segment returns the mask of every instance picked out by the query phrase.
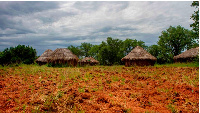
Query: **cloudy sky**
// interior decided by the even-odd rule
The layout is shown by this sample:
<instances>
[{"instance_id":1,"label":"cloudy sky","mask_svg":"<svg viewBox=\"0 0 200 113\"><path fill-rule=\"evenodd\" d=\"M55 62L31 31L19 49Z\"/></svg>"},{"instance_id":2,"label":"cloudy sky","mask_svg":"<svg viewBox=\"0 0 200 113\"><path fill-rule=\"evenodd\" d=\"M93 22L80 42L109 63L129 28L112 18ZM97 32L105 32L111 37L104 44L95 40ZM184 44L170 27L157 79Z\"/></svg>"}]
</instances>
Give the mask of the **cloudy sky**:
<instances>
[{"instance_id":1,"label":"cloudy sky","mask_svg":"<svg viewBox=\"0 0 200 113\"><path fill-rule=\"evenodd\" d=\"M123 40L127 38L133 39L140 40L144 41L147 46L153 45L158 41L158 37L160 36L162 31L167 29L170 25L175 26L180 25L188 29L192 29L188 26L194 21L190 19L190 17L196 9L191 6L192 1L186 1L182 2L180 1L175 2L171 1L166 2L162 1L161 2L157 1L152 2L150 1L142 2L138 1L122 2L108 2L104 1L104 2L99 1L95 2L88 1L86 2L81 1L77 2L29 2L16 2L8 2L0 1L0 51L2 51L6 48L13 47L17 46L18 44L27 45L31 46L37 50L37 54L40 55L47 49L65 48L70 45L78 46L82 43L85 42L93 44L99 44L103 41L106 41L107 37L117 38Z\"/></svg>"}]
</instances>

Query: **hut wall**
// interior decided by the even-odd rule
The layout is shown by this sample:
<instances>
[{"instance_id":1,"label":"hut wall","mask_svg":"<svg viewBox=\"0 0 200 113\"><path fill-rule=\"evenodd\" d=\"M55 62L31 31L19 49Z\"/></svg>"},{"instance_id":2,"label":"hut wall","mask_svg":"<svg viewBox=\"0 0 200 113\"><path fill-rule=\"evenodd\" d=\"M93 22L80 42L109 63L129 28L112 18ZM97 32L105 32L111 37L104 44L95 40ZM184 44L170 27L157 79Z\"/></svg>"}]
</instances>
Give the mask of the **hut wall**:
<instances>
[{"instance_id":1,"label":"hut wall","mask_svg":"<svg viewBox=\"0 0 200 113\"><path fill-rule=\"evenodd\" d=\"M46 63L48 62L44 62L36 61L37 64L41 66L42 65L48 64Z\"/></svg>"},{"instance_id":2,"label":"hut wall","mask_svg":"<svg viewBox=\"0 0 200 113\"><path fill-rule=\"evenodd\" d=\"M133 66L153 66L155 63L155 61L151 60L127 60L126 59L125 64L126 67Z\"/></svg>"},{"instance_id":3,"label":"hut wall","mask_svg":"<svg viewBox=\"0 0 200 113\"><path fill-rule=\"evenodd\" d=\"M57 59L59 60L53 60L55 61L51 62L53 65L58 64L64 64L62 65L67 64L69 66L77 66L77 61L75 59L69 60L61 60Z\"/></svg>"},{"instance_id":4,"label":"hut wall","mask_svg":"<svg viewBox=\"0 0 200 113\"><path fill-rule=\"evenodd\" d=\"M197 57L194 57L190 58L179 58L174 60L175 63L181 63L186 62L190 62L195 61L193 60Z\"/></svg>"},{"instance_id":5,"label":"hut wall","mask_svg":"<svg viewBox=\"0 0 200 113\"><path fill-rule=\"evenodd\" d=\"M91 66L97 65L99 63L93 62L79 62L79 65L82 66L90 65Z\"/></svg>"}]
</instances>

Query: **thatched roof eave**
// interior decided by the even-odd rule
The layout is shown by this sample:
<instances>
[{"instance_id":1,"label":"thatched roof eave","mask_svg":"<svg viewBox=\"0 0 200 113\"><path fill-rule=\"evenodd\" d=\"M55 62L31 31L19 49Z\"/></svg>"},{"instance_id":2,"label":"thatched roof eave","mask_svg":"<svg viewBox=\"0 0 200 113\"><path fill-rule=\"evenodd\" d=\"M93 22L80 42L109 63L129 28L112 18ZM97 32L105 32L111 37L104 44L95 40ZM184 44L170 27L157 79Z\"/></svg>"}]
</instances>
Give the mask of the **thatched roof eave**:
<instances>
[{"instance_id":1,"label":"thatched roof eave","mask_svg":"<svg viewBox=\"0 0 200 113\"><path fill-rule=\"evenodd\" d=\"M47 62L47 60L51 55L53 52L51 49L47 49L40 57L36 59L36 62Z\"/></svg>"},{"instance_id":2,"label":"thatched roof eave","mask_svg":"<svg viewBox=\"0 0 200 113\"><path fill-rule=\"evenodd\" d=\"M54 62L52 61L60 60L65 61L74 60L78 61L78 57L72 53L69 49L63 48L57 48L51 55L48 59L49 62Z\"/></svg>"},{"instance_id":3,"label":"thatched roof eave","mask_svg":"<svg viewBox=\"0 0 200 113\"><path fill-rule=\"evenodd\" d=\"M176 56L174 56L173 60L174 58L174 60L179 59L193 58L198 56L199 54L199 47L195 47L197 48L193 48L186 51Z\"/></svg>"},{"instance_id":4,"label":"thatched roof eave","mask_svg":"<svg viewBox=\"0 0 200 113\"><path fill-rule=\"evenodd\" d=\"M136 47L127 55L121 59L122 61L129 60L157 60L157 58L153 56L144 49L141 47L138 46Z\"/></svg>"}]
</instances>

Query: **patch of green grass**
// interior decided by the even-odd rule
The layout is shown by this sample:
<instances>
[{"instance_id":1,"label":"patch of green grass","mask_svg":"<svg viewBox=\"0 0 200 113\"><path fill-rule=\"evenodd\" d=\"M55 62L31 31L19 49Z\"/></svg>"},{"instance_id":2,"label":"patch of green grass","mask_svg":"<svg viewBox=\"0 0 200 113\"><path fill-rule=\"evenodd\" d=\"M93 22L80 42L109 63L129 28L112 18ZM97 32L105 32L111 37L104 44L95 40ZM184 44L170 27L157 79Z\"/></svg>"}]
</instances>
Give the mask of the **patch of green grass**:
<instances>
[{"instance_id":1,"label":"patch of green grass","mask_svg":"<svg viewBox=\"0 0 200 113\"><path fill-rule=\"evenodd\" d=\"M78 92L83 93L85 92L85 88L80 88L79 86L78 91Z\"/></svg>"},{"instance_id":2,"label":"patch of green grass","mask_svg":"<svg viewBox=\"0 0 200 113\"><path fill-rule=\"evenodd\" d=\"M183 82L184 80L187 84L195 86L196 87L198 87L199 81L199 76L197 75L196 77L192 78L190 76L184 75L186 76L183 76L182 80L183 78Z\"/></svg>"},{"instance_id":3,"label":"patch of green grass","mask_svg":"<svg viewBox=\"0 0 200 113\"><path fill-rule=\"evenodd\" d=\"M103 86L102 85L98 87L100 88L98 89L103 90Z\"/></svg>"},{"instance_id":4,"label":"patch of green grass","mask_svg":"<svg viewBox=\"0 0 200 113\"><path fill-rule=\"evenodd\" d=\"M25 103L22 107L24 113L25 113L26 107Z\"/></svg>"},{"instance_id":5,"label":"patch of green grass","mask_svg":"<svg viewBox=\"0 0 200 113\"><path fill-rule=\"evenodd\" d=\"M119 77L117 76L112 76L111 79L112 77L112 81L117 82L115 81L119 81Z\"/></svg>"},{"instance_id":6,"label":"patch of green grass","mask_svg":"<svg viewBox=\"0 0 200 113\"><path fill-rule=\"evenodd\" d=\"M171 88L169 89L165 88L167 89L161 88L157 88L157 91L160 93L164 93L162 92L167 93L169 92L173 89Z\"/></svg>"},{"instance_id":7,"label":"patch of green grass","mask_svg":"<svg viewBox=\"0 0 200 113\"><path fill-rule=\"evenodd\" d=\"M125 85L125 78L121 78L121 82L122 80L121 84L124 85Z\"/></svg>"},{"instance_id":8,"label":"patch of green grass","mask_svg":"<svg viewBox=\"0 0 200 113\"><path fill-rule=\"evenodd\" d=\"M63 92L62 91L58 91L57 96L57 98L61 98L63 96Z\"/></svg>"},{"instance_id":9,"label":"patch of green grass","mask_svg":"<svg viewBox=\"0 0 200 113\"><path fill-rule=\"evenodd\" d=\"M132 113L132 112L131 108L127 108L129 109L124 109L123 112L126 113Z\"/></svg>"},{"instance_id":10,"label":"patch of green grass","mask_svg":"<svg viewBox=\"0 0 200 113\"><path fill-rule=\"evenodd\" d=\"M94 88L91 90L95 91L98 91L98 88Z\"/></svg>"},{"instance_id":11,"label":"patch of green grass","mask_svg":"<svg viewBox=\"0 0 200 113\"><path fill-rule=\"evenodd\" d=\"M78 113L85 113L85 111L81 110L82 111L78 111Z\"/></svg>"},{"instance_id":12,"label":"patch of green grass","mask_svg":"<svg viewBox=\"0 0 200 113\"><path fill-rule=\"evenodd\" d=\"M162 66L171 67L198 67L200 66L196 63L194 62L189 62L187 63L179 63L165 64L156 64L153 66L158 67L164 67Z\"/></svg>"},{"instance_id":13,"label":"patch of green grass","mask_svg":"<svg viewBox=\"0 0 200 113\"><path fill-rule=\"evenodd\" d=\"M178 113L178 111L175 107L174 105L170 104L166 106L168 107L167 108L171 110L172 113Z\"/></svg>"},{"instance_id":14,"label":"patch of green grass","mask_svg":"<svg viewBox=\"0 0 200 113\"><path fill-rule=\"evenodd\" d=\"M113 94L110 93L109 96L112 97L113 97Z\"/></svg>"}]
</instances>

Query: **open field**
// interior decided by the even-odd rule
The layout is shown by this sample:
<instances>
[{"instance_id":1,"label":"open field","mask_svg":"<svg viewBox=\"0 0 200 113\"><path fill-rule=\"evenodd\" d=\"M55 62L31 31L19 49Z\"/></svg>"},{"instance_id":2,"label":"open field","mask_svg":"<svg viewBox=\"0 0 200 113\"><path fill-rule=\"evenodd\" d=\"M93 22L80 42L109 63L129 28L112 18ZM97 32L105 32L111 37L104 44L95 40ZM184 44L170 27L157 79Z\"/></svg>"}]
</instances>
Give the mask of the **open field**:
<instances>
[{"instance_id":1,"label":"open field","mask_svg":"<svg viewBox=\"0 0 200 113\"><path fill-rule=\"evenodd\" d=\"M94 66L73 68L69 67L63 68L55 68L43 66L29 65L21 65L17 67L0 67L0 112L73 112L81 112L79 113L88 112L106 112L139 112L154 113L158 112L162 113L179 112L199 112L199 67L168 67L164 66L152 67L135 67L113 66Z\"/></svg>"}]
</instances>

